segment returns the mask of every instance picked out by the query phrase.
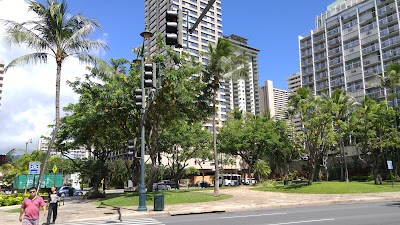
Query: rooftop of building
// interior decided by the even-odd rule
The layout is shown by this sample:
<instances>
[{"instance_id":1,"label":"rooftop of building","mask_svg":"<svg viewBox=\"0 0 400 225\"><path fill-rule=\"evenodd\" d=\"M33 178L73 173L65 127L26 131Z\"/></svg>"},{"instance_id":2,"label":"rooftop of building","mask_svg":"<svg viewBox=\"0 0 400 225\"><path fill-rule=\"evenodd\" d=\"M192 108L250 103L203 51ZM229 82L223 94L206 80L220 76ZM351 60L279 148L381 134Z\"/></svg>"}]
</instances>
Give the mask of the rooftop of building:
<instances>
[{"instance_id":1,"label":"rooftop of building","mask_svg":"<svg viewBox=\"0 0 400 225\"><path fill-rule=\"evenodd\" d=\"M228 36L224 36L222 37L231 41L236 44L246 48L248 48L255 51L259 52L260 50L249 46L248 43L248 39L241 36L234 34L232 34Z\"/></svg>"}]
</instances>

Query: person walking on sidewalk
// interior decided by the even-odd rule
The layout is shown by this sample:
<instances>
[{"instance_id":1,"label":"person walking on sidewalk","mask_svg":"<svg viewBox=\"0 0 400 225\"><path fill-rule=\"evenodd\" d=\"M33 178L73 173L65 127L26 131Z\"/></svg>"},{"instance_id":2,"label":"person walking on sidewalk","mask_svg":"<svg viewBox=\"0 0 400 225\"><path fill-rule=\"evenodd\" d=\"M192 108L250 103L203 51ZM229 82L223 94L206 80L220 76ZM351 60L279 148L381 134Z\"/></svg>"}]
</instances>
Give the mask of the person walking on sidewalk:
<instances>
[{"instance_id":1,"label":"person walking on sidewalk","mask_svg":"<svg viewBox=\"0 0 400 225\"><path fill-rule=\"evenodd\" d=\"M42 197L38 196L37 192L35 187L31 187L29 190L29 197L25 198L23 202L22 203L20 212L19 221L22 222L22 225L39 225L39 221L40 207L44 208L43 209L44 217L46 214L46 205Z\"/></svg>"},{"instance_id":2,"label":"person walking on sidewalk","mask_svg":"<svg viewBox=\"0 0 400 225\"><path fill-rule=\"evenodd\" d=\"M53 217L52 224L54 224L56 220L57 216L58 207L58 203L60 200L61 195L58 192L57 194L56 187L54 186L52 186L49 195L49 202L47 220L47 224L50 224L51 219L51 215Z\"/></svg>"}]
</instances>

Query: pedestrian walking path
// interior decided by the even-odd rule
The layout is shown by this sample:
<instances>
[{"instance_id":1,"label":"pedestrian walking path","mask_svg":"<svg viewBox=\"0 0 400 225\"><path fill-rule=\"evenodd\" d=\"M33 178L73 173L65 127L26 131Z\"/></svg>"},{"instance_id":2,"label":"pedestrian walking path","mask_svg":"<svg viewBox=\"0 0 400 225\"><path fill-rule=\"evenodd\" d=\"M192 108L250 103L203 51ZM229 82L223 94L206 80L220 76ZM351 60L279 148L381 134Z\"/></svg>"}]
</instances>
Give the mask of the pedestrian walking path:
<instances>
[{"instance_id":1,"label":"pedestrian walking path","mask_svg":"<svg viewBox=\"0 0 400 225\"><path fill-rule=\"evenodd\" d=\"M95 204L92 200L88 200L84 199L79 196L67 197L65 201L65 205L61 205L58 209L58 216L56 224L66 224L70 225L75 224L94 224L87 221L99 221L95 224L110 224L110 221L118 222L123 221L121 224L144 224L160 224L155 218L163 216L221 211L230 212L274 208L297 207L307 205L320 205L370 201L392 201L397 204L400 202L400 192L382 193L354 194L332 194L328 195L322 194L290 194L284 193L266 192L251 190L249 186L243 186L220 190L221 194L233 195L231 198L213 202L168 205L166 201L164 211L153 211L153 205L147 205L148 212L137 212L137 206L118 207L114 207ZM0 207L0 211L1 225L16 225L21 224L18 220L19 213L4 212L7 210L13 209L17 209L21 206L13 206L11 207ZM41 212L40 224L46 221ZM213 190L207 190L204 192L212 194ZM124 221L130 221L129 223Z\"/></svg>"}]
</instances>

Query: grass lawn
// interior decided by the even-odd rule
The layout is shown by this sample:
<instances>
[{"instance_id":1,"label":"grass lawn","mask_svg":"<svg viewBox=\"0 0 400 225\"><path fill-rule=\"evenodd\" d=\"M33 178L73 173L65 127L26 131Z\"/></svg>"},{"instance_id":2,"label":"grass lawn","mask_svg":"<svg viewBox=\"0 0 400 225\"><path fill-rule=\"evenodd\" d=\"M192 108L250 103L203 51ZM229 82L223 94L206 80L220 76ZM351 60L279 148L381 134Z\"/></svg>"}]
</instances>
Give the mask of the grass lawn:
<instances>
[{"instance_id":1,"label":"grass lawn","mask_svg":"<svg viewBox=\"0 0 400 225\"><path fill-rule=\"evenodd\" d=\"M233 196L222 194L218 197L212 197L212 193L201 193L193 190L193 189L187 190L174 190L158 192L154 192L157 194L161 193L164 194L164 205L187 203L192 203L203 202L216 201L226 199ZM122 194L107 194L105 199L99 199L97 202L100 204L112 206L137 206L139 201L138 193L126 193ZM153 205L154 199L154 194L149 192L146 197L146 205Z\"/></svg>"},{"instance_id":2,"label":"grass lawn","mask_svg":"<svg viewBox=\"0 0 400 225\"><path fill-rule=\"evenodd\" d=\"M392 188L391 182L385 182L381 185L376 185L372 182L339 182L334 181L330 182L313 182L313 184L309 186L305 184L292 184L285 186L282 184L277 184L276 186L268 185L268 183L260 183L257 187L253 188L254 190L274 192L294 193L315 194L336 194L359 193L367 193L390 192L396 192L400 191L400 186L398 183L394 183L394 188Z\"/></svg>"}]
</instances>

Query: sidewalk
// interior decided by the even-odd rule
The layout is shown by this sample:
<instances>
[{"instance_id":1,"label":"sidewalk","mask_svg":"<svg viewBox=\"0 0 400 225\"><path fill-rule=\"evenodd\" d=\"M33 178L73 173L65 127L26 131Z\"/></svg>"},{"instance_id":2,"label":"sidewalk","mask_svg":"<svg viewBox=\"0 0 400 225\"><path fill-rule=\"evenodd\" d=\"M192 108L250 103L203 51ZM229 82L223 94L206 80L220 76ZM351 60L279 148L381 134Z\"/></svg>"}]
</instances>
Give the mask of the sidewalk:
<instances>
[{"instance_id":1,"label":"sidewalk","mask_svg":"<svg viewBox=\"0 0 400 225\"><path fill-rule=\"evenodd\" d=\"M330 195L308 194L290 194L249 190L250 186L243 186L235 188L220 190L221 193L232 195L232 198L219 201L202 203L188 204L165 205L164 211L158 212L153 210L153 205L147 205L148 212L138 212L136 206L116 208L105 206L97 206L90 201L75 197L65 201L65 205L59 207L59 215L56 222L59 223L76 221L95 220L116 220L120 218L151 217L166 216L171 215L219 211L232 212L236 211L257 210L269 208L273 208L294 207L304 205L318 205L370 201L382 201L387 200L400 201L400 192L360 194L341 194ZM19 213L10 213L4 212L4 210L14 208L19 208L19 206L12 206L8 207L0 207L1 225L10 225L19 224L18 219ZM40 224L46 220L41 212L41 220ZM212 194L212 190L205 191Z\"/></svg>"}]
</instances>

